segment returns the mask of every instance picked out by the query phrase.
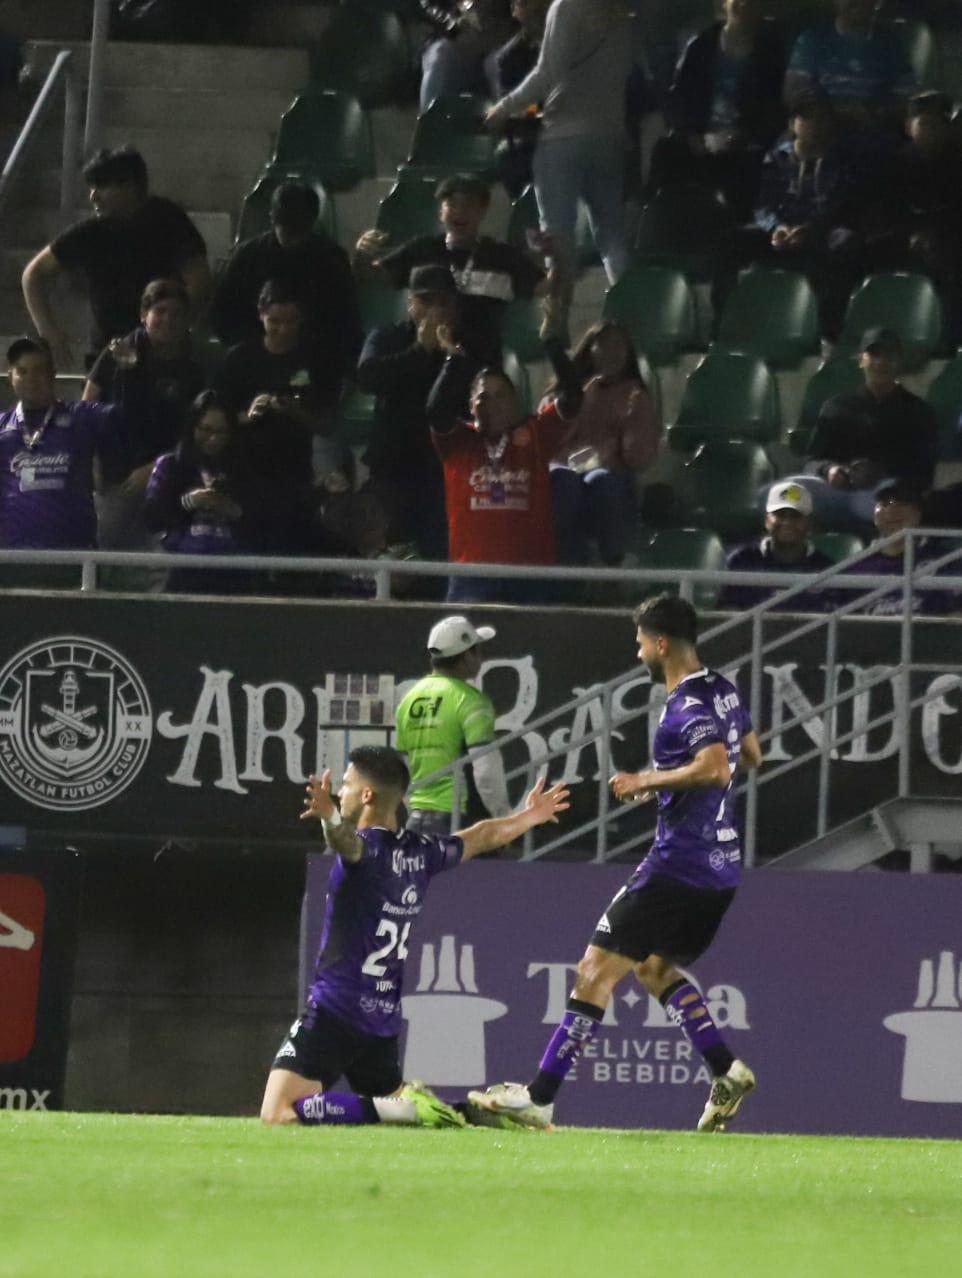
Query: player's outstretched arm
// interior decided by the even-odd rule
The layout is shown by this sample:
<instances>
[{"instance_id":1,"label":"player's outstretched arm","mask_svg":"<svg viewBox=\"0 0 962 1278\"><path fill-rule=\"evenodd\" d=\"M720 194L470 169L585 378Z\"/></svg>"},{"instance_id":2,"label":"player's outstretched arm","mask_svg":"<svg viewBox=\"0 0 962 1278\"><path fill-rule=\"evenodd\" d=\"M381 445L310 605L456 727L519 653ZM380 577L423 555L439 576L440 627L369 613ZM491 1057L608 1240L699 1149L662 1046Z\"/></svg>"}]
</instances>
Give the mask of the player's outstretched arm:
<instances>
[{"instance_id":1,"label":"player's outstretched arm","mask_svg":"<svg viewBox=\"0 0 962 1278\"><path fill-rule=\"evenodd\" d=\"M560 781L546 790L545 778L541 776L526 796L522 808L506 817L487 819L457 833L464 845L462 860L467 860L475 856L504 846L522 836L530 829L548 822L557 823L559 813L569 808L569 792Z\"/></svg>"},{"instance_id":2,"label":"player's outstretched arm","mask_svg":"<svg viewBox=\"0 0 962 1278\"><path fill-rule=\"evenodd\" d=\"M759 740L755 731L751 731L742 738L740 755L738 762L738 771L747 772L758 768L763 761L763 755Z\"/></svg>"},{"instance_id":3,"label":"player's outstretched arm","mask_svg":"<svg viewBox=\"0 0 962 1278\"><path fill-rule=\"evenodd\" d=\"M725 746L716 742L701 749L690 762L678 768L663 771L647 770L636 773L616 773L609 781L614 796L621 801L643 800L660 790L678 791L725 788L732 778Z\"/></svg>"},{"instance_id":4,"label":"player's outstretched arm","mask_svg":"<svg viewBox=\"0 0 962 1278\"><path fill-rule=\"evenodd\" d=\"M348 862L356 862L362 857L363 844L354 827L343 820L331 793L331 774L328 768L319 779L312 775L308 779L304 809L299 818L303 821L321 821L326 845Z\"/></svg>"}]
</instances>

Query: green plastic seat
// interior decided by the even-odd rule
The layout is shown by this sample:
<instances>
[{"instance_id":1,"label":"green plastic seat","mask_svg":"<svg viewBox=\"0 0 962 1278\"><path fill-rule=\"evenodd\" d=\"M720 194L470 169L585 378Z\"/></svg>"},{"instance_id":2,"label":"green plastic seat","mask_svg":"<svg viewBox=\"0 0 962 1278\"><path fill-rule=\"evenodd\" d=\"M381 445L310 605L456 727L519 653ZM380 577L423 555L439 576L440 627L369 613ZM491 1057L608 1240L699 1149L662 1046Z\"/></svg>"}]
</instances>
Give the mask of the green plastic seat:
<instances>
[{"instance_id":1,"label":"green plastic seat","mask_svg":"<svg viewBox=\"0 0 962 1278\"><path fill-rule=\"evenodd\" d=\"M652 364L662 366L674 363L682 352L694 348L696 332L695 301L688 281L681 271L669 267L633 265L607 292L604 304L604 316L621 324L630 332L637 348L644 353Z\"/></svg>"},{"instance_id":2,"label":"green plastic seat","mask_svg":"<svg viewBox=\"0 0 962 1278\"><path fill-rule=\"evenodd\" d=\"M716 253L721 240L734 224L731 213L717 192L700 184L681 184L660 189L642 211L636 243L636 258L640 263L675 267L689 278L704 283L711 278Z\"/></svg>"},{"instance_id":3,"label":"green plastic seat","mask_svg":"<svg viewBox=\"0 0 962 1278\"><path fill-rule=\"evenodd\" d=\"M899 272L871 275L853 292L850 298L839 345L842 350L858 351L865 330L875 326L885 327L898 333L904 345L907 365L911 368L921 367L943 344L943 317L941 301L930 279L925 275Z\"/></svg>"},{"instance_id":4,"label":"green plastic seat","mask_svg":"<svg viewBox=\"0 0 962 1278\"><path fill-rule=\"evenodd\" d=\"M319 43L309 53L309 82L312 87L339 90L354 94L366 109L386 106L402 98L410 80L408 44L402 24L397 14L385 8L356 0L350 7L334 10Z\"/></svg>"},{"instance_id":5,"label":"green plastic seat","mask_svg":"<svg viewBox=\"0 0 962 1278\"><path fill-rule=\"evenodd\" d=\"M306 167L315 173L329 190L344 191L356 187L362 179L375 176L373 137L369 118L355 96L338 91L322 90L301 94L283 115L271 167L296 172Z\"/></svg>"},{"instance_id":6,"label":"green plastic seat","mask_svg":"<svg viewBox=\"0 0 962 1278\"><path fill-rule=\"evenodd\" d=\"M899 37L918 83L923 88L939 88L938 59L936 42L931 28L925 21L915 21L898 18L893 20L877 24L879 28L889 28Z\"/></svg>"},{"instance_id":7,"label":"green plastic seat","mask_svg":"<svg viewBox=\"0 0 962 1278\"><path fill-rule=\"evenodd\" d=\"M797 423L788 433L787 443L797 456L806 456L822 404L832 396L857 390L865 383L856 359L846 355L833 355L822 363L807 382L804 390Z\"/></svg>"},{"instance_id":8,"label":"green plastic seat","mask_svg":"<svg viewBox=\"0 0 962 1278\"><path fill-rule=\"evenodd\" d=\"M643 532L635 551L639 567L668 572L664 580L643 582L639 587L629 587L631 597L635 599L665 592L678 594L681 588L677 577L671 577L672 570L703 570L717 573L725 568L725 549L719 536L712 529L693 527L658 530L649 540ZM716 605L721 587L717 582L705 581L694 585L693 598L695 606L702 609L711 609Z\"/></svg>"},{"instance_id":9,"label":"green plastic seat","mask_svg":"<svg viewBox=\"0 0 962 1278\"><path fill-rule=\"evenodd\" d=\"M403 322L407 317L407 294L405 290L376 284L360 284L357 288L362 327L365 333L380 328Z\"/></svg>"},{"instance_id":10,"label":"green plastic seat","mask_svg":"<svg viewBox=\"0 0 962 1278\"><path fill-rule=\"evenodd\" d=\"M956 460L962 457L962 431L959 426L962 415L962 354L957 356L948 362L929 386L926 399L935 412L938 423L938 452L940 460Z\"/></svg>"},{"instance_id":11,"label":"green plastic seat","mask_svg":"<svg viewBox=\"0 0 962 1278\"><path fill-rule=\"evenodd\" d=\"M829 531L814 535L813 541L816 549L829 557L833 562L838 563L864 549L864 540L854 532Z\"/></svg>"},{"instance_id":12,"label":"green plastic seat","mask_svg":"<svg viewBox=\"0 0 962 1278\"><path fill-rule=\"evenodd\" d=\"M653 400L659 420L661 420L663 411L663 402L661 382L657 369L652 365L644 353L638 352L638 370Z\"/></svg>"},{"instance_id":13,"label":"green plastic seat","mask_svg":"<svg viewBox=\"0 0 962 1278\"><path fill-rule=\"evenodd\" d=\"M544 348L539 335L539 330L542 319L542 306L539 298L513 300L505 305L502 323L502 339L504 347L513 351L523 363L537 363L545 358Z\"/></svg>"},{"instance_id":14,"label":"green plastic seat","mask_svg":"<svg viewBox=\"0 0 962 1278\"><path fill-rule=\"evenodd\" d=\"M435 234L438 230L438 210L434 195L436 184L433 180L406 177L395 183L379 206L374 227L389 234L391 247L397 247L416 237Z\"/></svg>"},{"instance_id":15,"label":"green plastic seat","mask_svg":"<svg viewBox=\"0 0 962 1278\"><path fill-rule=\"evenodd\" d=\"M347 395L338 408L339 438L347 447L357 448L366 446L369 440L376 409L376 396L356 388Z\"/></svg>"},{"instance_id":16,"label":"green plastic seat","mask_svg":"<svg viewBox=\"0 0 962 1278\"><path fill-rule=\"evenodd\" d=\"M337 238L336 212L334 202L318 178L302 170L298 173L267 170L244 197L235 235L235 243L249 239L270 229L270 201L276 187L286 181L300 181L313 187L320 201L320 209L315 228L326 232L333 240Z\"/></svg>"},{"instance_id":17,"label":"green plastic seat","mask_svg":"<svg viewBox=\"0 0 962 1278\"><path fill-rule=\"evenodd\" d=\"M758 269L744 273L728 299L721 318L718 343L719 347L756 355L771 366L782 369L796 368L803 359L817 353L820 346L817 301L808 279L798 272Z\"/></svg>"},{"instance_id":18,"label":"green plastic seat","mask_svg":"<svg viewBox=\"0 0 962 1278\"><path fill-rule=\"evenodd\" d=\"M689 451L707 439L718 438L770 441L779 437L780 413L777 381L762 359L755 356L712 350L698 364L686 381L676 421L667 431L671 448Z\"/></svg>"},{"instance_id":19,"label":"green plastic seat","mask_svg":"<svg viewBox=\"0 0 962 1278\"><path fill-rule=\"evenodd\" d=\"M686 465L679 486L687 522L716 531L726 541L747 539L761 530L764 523L763 501L760 495L774 480L774 469L763 448L758 442L719 437L702 444Z\"/></svg>"},{"instance_id":20,"label":"green plastic seat","mask_svg":"<svg viewBox=\"0 0 962 1278\"><path fill-rule=\"evenodd\" d=\"M513 350L505 350L503 354L502 367L514 385L517 394L519 405L525 414L529 414L534 411L531 382L527 369Z\"/></svg>"},{"instance_id":21,"label":"green plastic seat","mask_svg":"<svg viewBox=\"0 0 962 1278\"><path fill-rule=\"evenodd\" d=\"M472 173L486 177L494 172L497 140L482 124L484 101L470 95L436 100L416 121L410 156L402 169L403 173L438 180L453 173Z\"/></svg>"}]
</instances>

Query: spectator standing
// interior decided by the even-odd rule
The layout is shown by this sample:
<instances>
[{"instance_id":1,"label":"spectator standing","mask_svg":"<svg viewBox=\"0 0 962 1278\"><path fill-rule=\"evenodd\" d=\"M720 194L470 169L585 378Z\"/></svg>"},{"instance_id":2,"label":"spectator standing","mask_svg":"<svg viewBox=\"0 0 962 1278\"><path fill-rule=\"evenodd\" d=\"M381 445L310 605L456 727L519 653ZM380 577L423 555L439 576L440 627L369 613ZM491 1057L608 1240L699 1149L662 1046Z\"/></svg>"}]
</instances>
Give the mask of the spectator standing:
<instances>
[{"instance_id":1,"label":"spectator standing","mask_svg":"<svg viewBox=\"0 0 962 1278\"><path fill-rule=\"evenodd\" d=\"M502 129L509 118L522 113L533 103L543 103L543 122L532 164L542 229L550 234L556 265L570 290L576 265L575 236L579 198L586 204L595 241L610 283L614 284L631 262L625 231L624 193L627 155L626 104L627 87L634 60L630 19L622 0L555 0L549 10L538 62L526 78L487 112L486 123L492 129Z\"/></svg>"},{"instance_id":2,"label":"spectator standing","mask_svg":"<svg viewBox=\"0 0 962 1278\"><path fill-rule=\"evenodd\" d=\"M447 558L447 531L442 470L431 437L426 415L427 398L447 358L439 336L439 329L455 330L458 297L452 273L444 266L417 266L411 271L407 322L374 330L366 340L356 374L358 387L378 396L373 425L364 460L370 471L370 486L378 493L391 515L391 539L416 541L422 555L430 559Z\"/></svg>"},{"instance_id":3,"label":"spectator standing","mask_svg":"<svg viewBox=\"0 0 962 1278\"><path fill-rule=\"evenodd\" d=\"M271 279L298 293L303 306L305 331L317 344L342 381L350 378L361 346L362 330L356 289L347 253L317 224L320 208L317 192L306 184L286 181L273 190L270 206L271 229L235 246L215 290L210 315L211 328L227 347L261 336L258 301L262 287Z\"/></svg>"},{"instance_id":4,"label":"spectator standing","mask_svg":"<svg viewBox=\"0 0 962 1278\"><path fill-rule=\"evenodd\" d=\"M727 571L750 572L818 573L831 568L832 560L816 548L811 539L813 506L810 494L801 484L790 480L777 482L769 491L766 502L765 538L737 547L727 556ZM778 592L778 587L727 584L717 604L720 609L747 610L769 599ZM837 599L829 589L808 590L777 606L791 612L819 612L831 610Z\"/></svg>"},{"instance_id":5,"label":"spectator standing","mask_svg":"<svg viewBox=\"0 0 962 1278\"><path fill-rule=\"evenodd\" d=\"M45 341L22 336L13 342L7 352L8 375L17 404L0 416L0 547L11 549L88 549L98 545L93 489L94 462L98 458L108 476L123 475L128 465L127 435L121 417L113 407L85 402L65 403L56 398L55 367L51 350ZM6 584L76 584L77 569L24 570L7 569L2 576Z\"/></svg>"},{"instance_id":6,"label":"spectator standing","mask_svg":"<svg viewBox=\"0 0 962 1278\"><path fill-rule=\"evenodd\" d=\"M838 336L850 291L862 274L864 249L854 229L858 214L858 184L853 175L851 158L834 138L831 114L814 96L798 100L789 111L793 138L770 150L763 165L758 203L752 224L732 230L719 251L711 290L716 328L726 300L742 269L756 262L806 273L819 299L822 330L830 339Z\"/></svg>"},{"instance_id":7,"label":"spectator standing","mask_svg":"<svg viewBox=\"0 0 962 1278\"><path fill-rule=\"evenodd\" d=\"M185 414L182 436L175 449L158 457L152 468L147 488L144 516L149 531L163 535L163 550L173 554L237 555L255 550L253 526L254 489L250 477L246 476L238 447L236 421L216 392L208 390L197 396ZM165 590L207 593L240 593L249 583L248 574L238 571L185 568L170 571Z\"/></svg>"},{"instance_id":8,"label":"spectator standing","mask_svg":"<svg viewBox=\"0 0 962 1278\"><path fill-rule=\"evenodd\" d=\"M442 234L418 237L388 252L386 232L366 231L356 245L355 268L360 278L407 288L413 270L420 266L443 266L453 274L459 297L456 337L468 354L483 363L501 362L501 329L506 303L519 298L528 298L547 291L548 285L544 270L525 253L511 245L480 234L481 226L490 204L489 184L471 175L457 175L441 181L436 190Z\"/></svg>"},{"instance_id":9,"label":"spectator standing","mask_svg":"<svg viewBox=\"0 0 962 1278\"><path fill-rule=\"evenodd\" d=\"M915 87L915 78L900 38L891 28L875 25L876 0L835 0L835 22L831 25L805 30L798 37L791 51L785 82L785 98L790 103L802 94L816 92L828 99L842 123L857 130L876 130L901 125L907 99Z\"/></svg>"},{"instance_id":10,"label":"spectator standing","mask_svg":"<svg viewBox=\"0 0 962 1278\"><path fill-rule=\"evenodd\" d=\"M700 181L722 191L737 220L749 219L757 192L763 158L784 128L786 112L781 98L787 57L778 27L762 20L760 0L724 0L724 18L691 38L679 62L668 97L669 135L656 143L651 161L650 184L654 191L667 184Z\"/></svg>"},{"instance_id":11,"label":"spectator standing","mask_svg":"<svg viewBox=\"0 0 962 1278\"><path fill-rule=\"evenodd\" d=\"M147 166L139 152L130 147L99 151L83 169L95 215L72 225L32 259L23 272L22 283L25 303L39 334L50 342L56 363L69 368L71 356L69 341L55 314L51 297L52 284L66 271L78 270L86 276L94 325L91 348L98 353L109 340L129 333L138 323L143 291L153 279L179 278L185 284L193 316L201 313L211 284L204 241L184 211L170 200L149 193Z\"/></svg>"},{"instance_id":12,"label":"spectator standing","mask_svg":"<svg viewBox=\"0 0 962 1278\"><path fill-rule=\"evenodd\" d=\"M551 337L544 346L556 372L560 394L531 417L521 413L512 380L499 368L483 368L476 375L471 361L441 336L450 354L428 400L428 415L443 468L448 519L449 560L459 563L527 564L553 565L556 561L556 544L552 513L549 466L582 403L583 392L560 341ZM447 600L465 602L529 602L552 593L528 581L493 578L452 577ZM469 398L470 420L463 420L461 405Z\"/></svg>"},{"instance_id":13,"label":"spectator standing","mask_svg":"<svg viewBox=\"0 0 962 1278\"><path fill-rule=\"evenodd\" d=\"M438 33L426 45L422 55L422 78L420 90L420 108L423 113L435 100L467 93L486 95L491 92L494 70L493 56L511 34L510 1L504 0L420 0L420 9Z\"/></svg>"},{"instance_id":14,"label":"spectator standing","mask_svg":"<svg viewBox=\"0 0 962 1278\"><path fill-rule=\"evenodd\" d=\"M491 817L504 816L511 810L503 764L499 751L480 754L495 738L496 711L490 698L474 684L480 673L483 659L482 646L496 636L491 626L474 627L464 616L447 616L432 627L427 644L432 670L406 693L396 710L395 748L405 755L411 777L408 828L429 836L450 834L454 804L454 787L452 775L425 784L427 776L465 756L482 755L471 765L475 788ZM467 785L461 787L457 825L467 810Z\"/></svg>"},{"instance_id":15,"label":"spectator standing","mask_svg":"<svg viewBox=\"0 0 962 1278\"><path fill-rule=\"evenodd\" d=\"M583 402L550 466L552 502L561 558L564 562L587 563L590 543L596 543L603 564L615 566L622 562L637 515L634 477L655 459L661 431L656 408L638 368L638 358L627 330L609 320L589 327L572 357L574 373L584 390Z\"/></svg>"},{"instance_id":16,"label":"spectator standing","mask_svg":"<svg viewBox=\"0 0 962 1278\"><path fill-rule=\"evenodd\" d=\"M512 13L520 28L495 55L495 96L500 99L517 87L533 69L537 62L544 31L550 0L513 0ZM529 105L522 114L510 118L505 125L505 142L499 152L498 174L512 199L517 199L533 179L532 165L534 152L541 126L540 113L541 103Z\"/></svg>"},{"instance_id":17,"label":"spectator standing","mask_svg":"<svg viewBox=\"0 0 962 1278\"><path fill-rule=\"evenodd\" d=\"M100 548L141 549L147 545L142 515L146 486L155 458L172 448L180 436L185 412L205 384L203 369L193 356L189 332L189 299L185 286L178 280L155 280L146 287L141 303L141 325L130 334L109 344L96 360L84 387L83 400L117 404L128 426L133 470L122 482L111 487L102 483L97 503Z\"/></svg>"}]
</instances>

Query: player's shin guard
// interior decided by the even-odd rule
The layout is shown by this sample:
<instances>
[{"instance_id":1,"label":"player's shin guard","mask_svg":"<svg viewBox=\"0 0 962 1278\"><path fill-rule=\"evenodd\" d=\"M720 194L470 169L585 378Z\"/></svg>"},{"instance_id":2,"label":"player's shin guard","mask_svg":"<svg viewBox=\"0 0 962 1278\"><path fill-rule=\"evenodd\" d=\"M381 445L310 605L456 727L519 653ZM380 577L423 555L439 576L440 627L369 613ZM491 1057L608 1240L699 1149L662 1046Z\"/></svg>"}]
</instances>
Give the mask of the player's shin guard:
<instances>
[{"instance_id":1,"label":"player's shin guard","mask_svg":"<svg viewBox=\"0 0 962 1278\"><path fill-rule=\"evenodd\" d=\"M318 1092L295 1101L293 1106L299 1122L306 1125L336 1124L345 1125L360 1125L380 1122L373 1100L350 1093Z\"/></svg>"},{"instance_id":2,"label":"player's shin guard","mask_svg":"<svg viewBox=\"0 0 962 1278\"><path fill-rule=\"evenodd\" d=\"M707 1008L703 997L688 980L679 980L664 990L660 997L660 1001L671 1021L682 1029L692 1044L703 1056L715 1077L726 1075L735 1057L725 1043Z\"/></svg>"},{"instance_id":3,"label":"player's shin guard","mask_svg":"<svg viewBox=\"0 0 962 1278\"><path fill-rule=\"evenodd\" d=\"M581 1055L585 1047L595 1036L604 1013L604 1009L584 1001L570 997L564 1018L552 1036L541 1060L538 1073L527 1089L534 1105L549 1105L554 1099L565 1077Z\"/></svg>"}]
</instances>

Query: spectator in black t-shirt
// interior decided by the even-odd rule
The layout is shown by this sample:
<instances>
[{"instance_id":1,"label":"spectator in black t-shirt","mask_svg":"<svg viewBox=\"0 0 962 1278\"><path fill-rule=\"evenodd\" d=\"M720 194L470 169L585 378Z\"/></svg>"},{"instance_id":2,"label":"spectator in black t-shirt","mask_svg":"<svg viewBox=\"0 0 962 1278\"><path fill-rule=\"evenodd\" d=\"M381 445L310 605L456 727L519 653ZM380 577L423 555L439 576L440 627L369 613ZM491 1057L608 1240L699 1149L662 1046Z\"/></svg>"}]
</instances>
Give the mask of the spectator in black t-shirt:
<instances>
[{"instance_id":1,"label":"spectator in black t-shirt","mask_svg":"<svg viewBox=\"0 0 962 1278\"><path fill-rule=\"evenodd\" d=\"M436 191L443 234L416 238L388 252L386 232L366 231L356 245L355 268L360 278L407 288L414 267L439 264L452 271L459 295L458 340L468 354L483 363L501 363L501 324L506 303L517 298L527 298L548 291L548 276L527 254L509 244L481 235L480 228L491 201L488 184L471 175L460 175L442 180Z\"/></svg>"},{"instance_id":2,"label":"spectator in black t-shirt","mask_svg":"<svg viewBox=\"0 0 962 1278\"><path fill-rule=\"evenodd\" d=\"M49 341L61 367L70 367L70 342L55 316L50 297L51 284L65 271L80 270L86 277L95 327L93 347L99 351L111 338L123 336L137 326L142 293L150 280L180 277L187 290L193 314L197 314L207 300L210 278L204 241L184 211L170 200L149 194L147 168L141 154L131 147L99 151L83 169L95 215L72 225L32 259L23 272L22 283L26 305L39 333Z\"/></svg>"},{"instance_id":3,"label":"spectator in black t-shirt","mask_svg":"<svg viewBox=\"0 0 962 1278\"><path fill-rule=\"evenodd\" d=\"M305 183L285 182L273 191L270 207L271 230L235 246L216 288L210 314L211 328L225 345L233 345L262 334L257 302L263 286L269 279L292 286L302 299L306 329L326 353L342 379L351 375L363 340L357 296L348 256L323 229L316 225L320 209L317 192Z\"/></svg>"},{"instance_id":4,"label":"spectator in black t-shirt","mask_svg":"<svg viewBox=\"0 0 962 1278\"><path fill-rule=\"evenodd\" d=\"M272 546L279 551L305 548L310 513L312 481L343 488L343 452L333 438L340 379L322 350L304 335L302 305L298 295L285 285L269 280L260 292L259 309L264 336L240 343L229 351L215 381L228 409L237 414L241 429L240 438L244 459L268 492L266 504L273 513Z\"/></svg>"},{"instance_id":5,"label":"spectator in black t-shirt","mask_svg":"<svg viewBox=\"0 0 962 1278\"><path fill-rule=\"evenodd\" d=\"M162 453L172 448L179 437L186 409L204 387L204 370L193 357L189 332L189 296L180 280L154 280L146 287L141 304L141 325L127 336L112 341L95 362L84 388L82 399L116 404L122 412L130 433L132 471L120 484L104 484L98 498L98 535L101 548L140 549L146 544L142 516L144 494L153 462Z\"/></svg>"},{"instance_id":6,"label":"spectator in black t-shirt","mask_svg":"<svg viewBox=\"0 0 962 1278\"><path fill-rule=\"evenodd\" d=\"M512 0L512 15L519 24L519 30L494 54L494 77L496 98L500 99L516 88L534 68L537 62L550 0ZM533 180L532 160L541 124L540 113L530 109L525 114L510 118L505 125L505 140L498 152L498 175L512 198L516 199Z\"/></svg>"},{"instance_id":7,"label":"spectator in black t-shirt","mask_svg":"<svg viewBox=\"0 0 962 1278\"><path fill-rule=\"evenodd\" d=\"M366 340L356 373L357 386L378 396L375 418L364 460L370 471L371 484L391 516L389 536L392 541L416 541L423 558L446 559L447 539L443 476L430 434L426 412L427 398L447 358L438 333L445 326L453 328L458 297L451 272L442 266L418 266L411 273L407 322L373 330Z\"/></svg>"}]
</instances>

